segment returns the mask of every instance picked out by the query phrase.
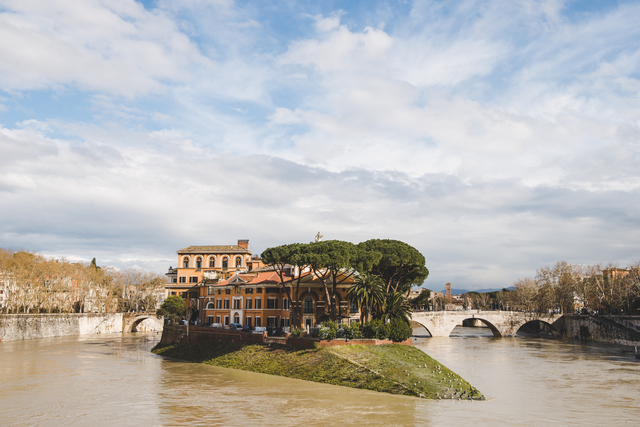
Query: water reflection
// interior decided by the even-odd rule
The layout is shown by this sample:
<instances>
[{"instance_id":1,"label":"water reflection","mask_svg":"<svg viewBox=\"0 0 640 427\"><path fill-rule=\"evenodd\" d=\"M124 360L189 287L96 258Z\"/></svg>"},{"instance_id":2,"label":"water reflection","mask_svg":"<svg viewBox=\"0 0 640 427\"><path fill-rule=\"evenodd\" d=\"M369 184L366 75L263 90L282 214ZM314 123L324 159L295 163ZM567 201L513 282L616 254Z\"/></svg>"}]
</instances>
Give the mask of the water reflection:
<instances>
[{"instance_id":1,"label":"water reflection","mask_svg":"<svg viewBox=\"0 0 640 427\"><path fill-rule=\"evenodd\" d=\"M290 426L361 425L495 425L594 424L609 425L614 420L623 423L637 420L640 410L635 402L640 390L640 370L634 355L606 345L574 343L528 337L500 339L482 335L485 328L468 328L455 331L451 338L415 339L416 346L457 372L479 389L490 399L486 402L430 401L346 388L165 359L148 353L158 338L153 334L131 334L74 338L62 338L0 343L0 417L3 425L244 425Z\"/></svg>"}]
</instances>

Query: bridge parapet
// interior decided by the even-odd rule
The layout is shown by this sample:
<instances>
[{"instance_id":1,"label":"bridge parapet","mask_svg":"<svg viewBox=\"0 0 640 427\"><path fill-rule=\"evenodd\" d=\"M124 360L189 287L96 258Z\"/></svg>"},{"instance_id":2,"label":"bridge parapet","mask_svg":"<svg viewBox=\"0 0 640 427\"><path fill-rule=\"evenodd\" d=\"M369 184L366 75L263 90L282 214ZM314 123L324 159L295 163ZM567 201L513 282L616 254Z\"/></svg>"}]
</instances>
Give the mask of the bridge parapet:
<instances>
[{"instance_id":1,"label":"bridge parapet","mask_svg":"<svg viewBox=\"0 0 640 427\"><path fill-rule=\"evenodd\" d=\"M551 325L562 316L557 315L512 311L490 311L471 310L467 311L449 311L427 312L419 312L413 313L412 320L420 324L426 328L433 337L448 337L456 326L460 324L467 319L476 319L481 321L489 327L495 337L506 337L515 336L518 330L525 324L532 321L541 321Z\"/></svg>"}]
</instances>

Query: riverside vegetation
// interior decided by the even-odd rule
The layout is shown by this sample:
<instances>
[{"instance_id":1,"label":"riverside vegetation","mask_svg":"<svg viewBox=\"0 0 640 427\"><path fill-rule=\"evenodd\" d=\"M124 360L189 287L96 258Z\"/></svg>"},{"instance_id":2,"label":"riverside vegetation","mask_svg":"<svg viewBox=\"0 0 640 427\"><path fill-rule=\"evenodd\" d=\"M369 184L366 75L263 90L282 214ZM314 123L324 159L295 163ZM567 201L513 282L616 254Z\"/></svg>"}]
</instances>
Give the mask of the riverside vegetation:
<instances>
[{"instance_id":1,"label":"riverside vegetation","mask_svg":"<svg viewBox=\"0 0 640 427\"><path fill-rule=\"evenodd\" d=\"M215 366L236 369L349 387L431 399L451 399L484 400L484 395L459 376L416 348L394 344L374 346L363 345L338 346L303 350L275 344L270 345L233 343L208 343L206 344L186 344L158 345L152 350L155 354L183 360Z\"/></svg>"}]
</instances>

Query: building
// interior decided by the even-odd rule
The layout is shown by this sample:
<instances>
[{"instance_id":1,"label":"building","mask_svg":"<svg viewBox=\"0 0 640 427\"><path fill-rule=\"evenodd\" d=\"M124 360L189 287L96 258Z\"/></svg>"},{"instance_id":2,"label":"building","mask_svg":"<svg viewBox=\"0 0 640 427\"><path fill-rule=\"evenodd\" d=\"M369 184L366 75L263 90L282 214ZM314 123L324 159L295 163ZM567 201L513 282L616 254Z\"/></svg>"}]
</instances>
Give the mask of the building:
<instances>
[{"instance_id":1,"label":"building","mask_svg":"<svg viewBox=\"0 0 640 427\"><path fill-rule=\"evenodd\" d=\"M191 246L177 251L178 257L178 268L170 267L166 275L169 282L166 286L166 296L175 295L182 297L192 312L191 320L204 324L219 324L227 327L232 323L255 327L260 326L272 328L281 327L288 328L291 324L291 309L289 300L277 272L267 266L248 249L248 240L238 240L238 244L225 246ZM329 317L327 304L322 281L310 271L305 271L301 277L299 295L299 301L293 301L301 308L302 326L311 328ZM348 302L347 291L355 278L344 275L335 295L338 319L342 322L351 322L359 319L359 309ZM291 276L285 276L285 285L291 287Z\"/></svg>"},{"instance_id":2,"label":"building","mask_svg":"<svg viewBox=\"0 0 640 427\"><path fill-rule=\"evenodd\" d=\"M273 270L237 273L227 280L201 288L199 306L204 308L199 320L206 324L219 324L226 327L233 323L255 327L264 326L268 328L282 327L287 328L291 326L291 309L289 299L277 272ZM323 284L312 272L308 271L301 278L299 300L291 303L300 307L301 323L304 328L311 328L329 318ZM353 284L353 277L342 276L343 281L338 287L335 295L338 321L348 323L359 320L359 310L354 304L350 304L347 295L348 288ZM285 286L291 290L291 279L285 278Z\"/></svg>"},{"instance_id":3,"label":"building","mask_svg":"<svg viewBox=\"0 0 640 427\"><path fill-rule=\"evenodd\" d=\"M166 288L166 296L175 295L183 297L188 306L192 308L195 317L203 308L200 297L202 289L225 280L238 273L251 271L263 266L259 256L253 255L249 248L249 240L238 240L237 245L192 246L178 250L178 268L169 267L167 274L168 282Z\"/></svg>"}]
</instances>

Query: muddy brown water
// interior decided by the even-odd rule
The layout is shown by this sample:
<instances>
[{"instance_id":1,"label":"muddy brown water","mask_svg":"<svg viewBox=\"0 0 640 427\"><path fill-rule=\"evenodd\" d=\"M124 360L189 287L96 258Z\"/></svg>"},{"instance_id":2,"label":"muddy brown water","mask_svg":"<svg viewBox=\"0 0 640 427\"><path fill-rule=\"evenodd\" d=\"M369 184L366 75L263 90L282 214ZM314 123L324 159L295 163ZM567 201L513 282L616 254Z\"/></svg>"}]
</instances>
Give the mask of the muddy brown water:
<instances>
[{"instance_id":1,"label":"muddy brown water","mask_svg":"<svg viewBox=\"0 0 640 427\"><path fill-rule=\"evenodd\" d=\"M605 426L637 424L640 419L640 363L633 354L610 345L586 344L531 337L494 339L482 328L456 328L450 338L417 338L414 345L459 374L484 393L488 400L483 402L423 400L164 359L149 352L160 336L153 334L121 334L43 339L0 343L0 424L8 426L175 426L199 425L214 426L298 426L359 425L437 426L592 425Z\"/></svg>"}]
</instances>

